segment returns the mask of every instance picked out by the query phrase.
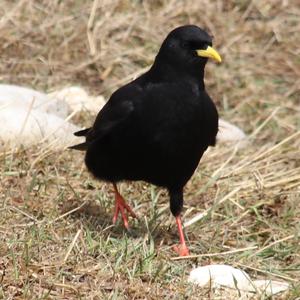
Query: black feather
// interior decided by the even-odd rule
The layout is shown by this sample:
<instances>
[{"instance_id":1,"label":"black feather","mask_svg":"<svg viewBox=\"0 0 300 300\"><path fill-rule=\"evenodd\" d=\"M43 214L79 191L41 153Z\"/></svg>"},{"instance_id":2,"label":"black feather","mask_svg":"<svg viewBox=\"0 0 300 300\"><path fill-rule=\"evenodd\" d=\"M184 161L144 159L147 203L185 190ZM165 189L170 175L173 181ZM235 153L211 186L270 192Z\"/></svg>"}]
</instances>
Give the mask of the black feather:
<instances>
[{"instance_id":1,"label":"black feather","mask_svg":"<svg viewBox=\"0 0 300 300\"><path fill-rule=\"evenodd\" d=\"M89 131L91 128L86 128L88 129L85 129L78 131L73 134L76 136L86 136Z\"/></svg>"},{"instance_id":2,"label":"black feather","mask_svg":"<svg viewBox=\"0 0 300 300\"><path fill-rule=\"evenodd\" d=\"M78 150L82 151L86 151L88 149L88 145L85 141L84 143L82 143L68 147L70 149Z\"/></svg>"}]
</instances>

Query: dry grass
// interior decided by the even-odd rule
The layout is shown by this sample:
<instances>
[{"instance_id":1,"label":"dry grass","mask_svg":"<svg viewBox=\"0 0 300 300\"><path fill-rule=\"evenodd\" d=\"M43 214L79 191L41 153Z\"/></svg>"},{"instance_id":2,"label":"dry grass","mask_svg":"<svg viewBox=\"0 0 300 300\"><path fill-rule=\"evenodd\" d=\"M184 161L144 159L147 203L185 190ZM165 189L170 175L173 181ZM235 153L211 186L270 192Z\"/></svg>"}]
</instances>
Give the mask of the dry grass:
<instances>
[{"instance_id":1,"label":"dry grass","mask_svg":"<svg viewBox=\"0 0 300 300\"><path fill-rule=\"evenodd\" d=\"M132 230L130 234L123 231L121 226L111 227L112 194L109 185L95 182L88 174L83 165L82 153L67 151L57 153L45 152L37 147L13 153L1 154L0 221L0 298L7 299L229 299L208 289L198 289L187 284L185 279L192 266L210 263L226 263L242 268L254 277L284 279L292 283L291 291L275 299L295 299L300 296L300 247L299 243L300 197L300 55L300 9L297 0L267 1L162 1L116 1L112 0L94 1L0 1L0 80L49 91L66 85L81 84L94 94L101 93L107 96L116 88L144 71L152 61L162 39L171 28L181 24L194 23L206 28L215 36L215 45L223 57L224 63L220 65L208 64L206 78L207 88L215 100L222 116L242 127L250 135L249 144L240 150L233 145L218 145L206 154L198 171L186 187L185 217L186 221L206 209L207 216L186 229L192 253L200 256L183 260L171 260L174 255L170 247L177 239L174 221L169 213L166 192L143 183L122 184L122 192L140 215L140 222L132 221ZM82 126L91 123L91 116L81 115ZM250 248L246 251L230 252L240 248ZM253 295L252 299L265 299L264 296ZM92 10L93 3L99 6Z\"/></svg>"}]
</instances>

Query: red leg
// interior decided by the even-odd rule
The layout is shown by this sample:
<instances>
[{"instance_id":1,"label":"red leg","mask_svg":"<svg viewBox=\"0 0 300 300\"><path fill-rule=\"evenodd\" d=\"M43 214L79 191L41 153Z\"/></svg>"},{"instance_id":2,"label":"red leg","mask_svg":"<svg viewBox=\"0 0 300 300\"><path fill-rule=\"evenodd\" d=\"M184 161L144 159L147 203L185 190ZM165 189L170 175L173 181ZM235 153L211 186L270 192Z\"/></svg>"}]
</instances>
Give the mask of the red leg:
<instances>
[{"instance_id":1,"label":"red leg","mask_svg":"<svg viewBox=\"0 0 300 300\"><path fill-rule=\"evenodd\" d=\"M134 213L130 207L123 198L118 191L116 184L113 184L114 188L115 196L115 212L113 218L113 224L115 224L117 220L120 211L121 213L121 214L125 228L129 229L128 218L125 211L126 210L132 217L137 218L136 214Z\"/></svg>"},{"instance_id":2,"label":"red leg","mask_svg":"<svg viewBox=\"0 0 300 300\"><path fill-rule=\"evenodd\" d=\"M189 254L189 250L186 244L183 232L181 220L180 216L177 216L176 219L176 221L178 229L180 241L180 244L178 246L174 246L174 250L180 255L178 256L188 256Z\"/></svg>"}]
</instances>

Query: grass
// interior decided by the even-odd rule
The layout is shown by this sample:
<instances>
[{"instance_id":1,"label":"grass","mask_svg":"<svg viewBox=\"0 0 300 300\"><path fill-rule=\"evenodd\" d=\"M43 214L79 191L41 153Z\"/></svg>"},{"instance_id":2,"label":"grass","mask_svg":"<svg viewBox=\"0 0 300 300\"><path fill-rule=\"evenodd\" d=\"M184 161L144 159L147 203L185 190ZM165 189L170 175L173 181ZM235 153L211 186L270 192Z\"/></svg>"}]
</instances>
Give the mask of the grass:
<instances>
[{"instance_id":1,"label":"grass","mask_svg":"<svg viewBox=\"0 0 300 300\"><path fill-rule=\"evenodd\" d=\"M110 185L94 181L84 168L82 153L70 151L52 152L35 147L0 154L0 218L0 298L5 299L239 299L238 293L228 296L225 291L195 288L187 283L186 279L192 267L213 263L229 264L245 270L254 278L283 279L291 283L291 289L286 293L274 297L274 299L295 299L300 296L300 246L299 242L300 198L300 112L299 7L296 0L286 1L146 1L8 1L2 0L0 11L0 82L13 83L49 91L66 85L79 84L94 94L102 94L108 97L113 90L144 71L152 61L161 41L170 29L181 24L194 23L206 28L215 36L215 45L225 61L220 65L208 64L206 75L207 89L215 101L222 117L240 126L249 134L248 144L240 148L235 145L219 144L207 152L195 174L186 187L184 217L186 221L203 212L207 216L185 228L193 258L177 260L171 246L179 239L169 211L166 191L142 182L122 183L121 190L140 217L139 221L130 220L131 233L124 232L121 225L111 226L113 195ZM93 117L83 114L73 120L83 126L90 124ZM252 295L250 299L267 299L262 295ZM238 253L233 250L246 248Z\"/></svg>"}]
</instances>

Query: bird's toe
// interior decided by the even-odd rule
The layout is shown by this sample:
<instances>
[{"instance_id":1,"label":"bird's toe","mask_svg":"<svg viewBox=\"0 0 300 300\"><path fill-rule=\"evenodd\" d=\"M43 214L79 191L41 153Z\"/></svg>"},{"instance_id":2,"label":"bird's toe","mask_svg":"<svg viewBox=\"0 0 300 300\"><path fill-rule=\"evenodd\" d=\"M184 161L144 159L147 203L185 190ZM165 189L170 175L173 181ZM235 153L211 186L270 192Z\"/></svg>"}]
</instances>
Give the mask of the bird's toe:
<instances>
[{"instance_id":1,"label":"bird's toe","mask_svg":"<svg viewBox=\"0 0 300 300\"><path fill-rule=\"evenodd\" d=\"M184 244L179 244L181 245L176 246L178 245L173 246L174 251L180 256L188 256L190 254L189 251L188 247Z\"/></svg>"}]
</instances>

